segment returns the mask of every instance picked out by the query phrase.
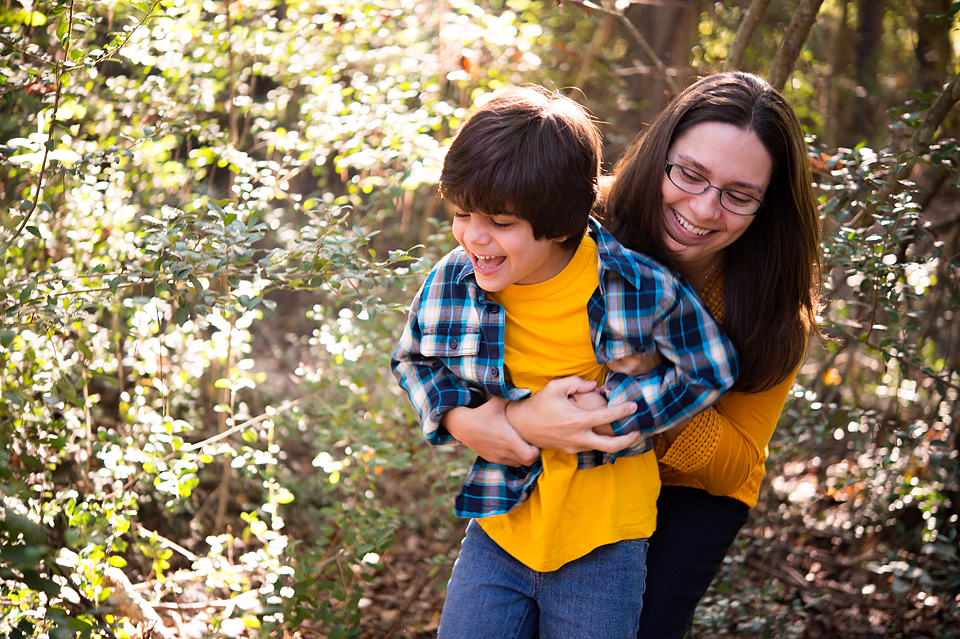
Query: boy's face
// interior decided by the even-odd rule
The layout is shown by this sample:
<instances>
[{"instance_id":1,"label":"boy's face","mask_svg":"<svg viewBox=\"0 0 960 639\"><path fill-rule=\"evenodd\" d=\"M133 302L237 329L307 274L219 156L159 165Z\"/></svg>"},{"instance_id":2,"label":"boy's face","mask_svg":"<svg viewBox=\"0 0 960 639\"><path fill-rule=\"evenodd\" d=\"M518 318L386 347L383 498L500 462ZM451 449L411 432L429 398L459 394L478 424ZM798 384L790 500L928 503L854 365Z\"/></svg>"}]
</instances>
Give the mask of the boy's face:
<instances>
[{"instance_id":1,"label":"boy's face","mask_svg":"<svg viewBox=\"0 0 960 639\"><path fill-rule=\"evenodd\" d=\"M545 281L560 273L575 253L575 249L563 249L559 243L565 238L534 240L532 226L528 221L509 214L490 216L483 213L471 213L458 209L454 211L453 234L472 261L478 285L487 292L498 292L512 284L533 284Z\"/></svg>"}]
</instances>

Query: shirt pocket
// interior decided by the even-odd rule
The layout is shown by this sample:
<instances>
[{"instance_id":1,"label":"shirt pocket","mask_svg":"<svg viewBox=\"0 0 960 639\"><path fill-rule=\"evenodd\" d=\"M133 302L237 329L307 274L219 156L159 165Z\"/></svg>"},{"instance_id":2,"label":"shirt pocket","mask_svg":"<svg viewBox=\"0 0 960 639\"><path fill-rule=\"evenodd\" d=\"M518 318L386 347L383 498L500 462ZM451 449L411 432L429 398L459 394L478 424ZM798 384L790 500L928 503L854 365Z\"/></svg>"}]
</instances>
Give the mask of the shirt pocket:
<instances>
[{"instance_id":1,"label":"shirt pocket","mask_svg":"<svg viewBox=\"0 0 960 639\"><path fill-rule=\"evenodd\" d=\"M444 359L470 357L474 357L479 353L480 345L480 334L479 329L475 330L461 325L439 324L425 329L421 339L420 350L423 355L429 357L435 357Z\"/></svg>"}]
</instances>

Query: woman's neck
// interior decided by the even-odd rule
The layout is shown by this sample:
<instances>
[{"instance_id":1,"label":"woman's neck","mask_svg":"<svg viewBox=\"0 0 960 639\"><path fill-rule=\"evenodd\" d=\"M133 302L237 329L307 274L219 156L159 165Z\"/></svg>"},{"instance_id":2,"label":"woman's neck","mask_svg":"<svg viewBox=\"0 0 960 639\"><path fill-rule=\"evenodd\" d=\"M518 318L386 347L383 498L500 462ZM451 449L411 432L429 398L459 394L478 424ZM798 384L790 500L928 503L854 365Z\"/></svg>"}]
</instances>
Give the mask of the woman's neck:
<instances>
[{"instance_id":1,"label":"woman's neck","mask_svg":"<svg viewBox=\"0 0 960 639\"><path fill-rule=\"evenodd\" d=\"M702 294L704 289L717 271L723 260L723 251L718 251L707 256L678 264L678 269L687 281L693 286L697 293Z\"/></svg>"}]
</instances>

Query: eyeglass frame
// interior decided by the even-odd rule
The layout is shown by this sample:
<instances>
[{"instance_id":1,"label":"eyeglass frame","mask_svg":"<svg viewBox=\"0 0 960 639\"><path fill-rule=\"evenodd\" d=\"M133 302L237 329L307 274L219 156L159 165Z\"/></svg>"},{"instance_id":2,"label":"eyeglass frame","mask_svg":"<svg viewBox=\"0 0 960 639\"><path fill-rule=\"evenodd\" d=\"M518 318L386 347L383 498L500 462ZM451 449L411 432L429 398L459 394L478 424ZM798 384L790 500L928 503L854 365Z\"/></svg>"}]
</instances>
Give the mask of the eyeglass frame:
<instances>
[{"instance_id":1,"label":"eyeglass frame","mask_svg":"<svg viewBox=\"0 0 960 639\"><path fill-rule=\"evenodd\" d=\"M693 195L700 195L707 192L711 188L716 189L720 194L718 200L721 206L726 210L736 215L743 217L750 217L755 216L764 205L764 201L757 198L737 189L722 189L710 183L710 181L700 173L686 166L666 161L665 168L665 172L670 182L675 186L684 192ZM706 186L701 191L697 192L690 191L675 182L671 174L672 167L678 167L682 170L695 174L706 182ZM751 213L740 213L729 208L723 202L723 193L730 192L744 196L757 202L759 206Z\"/></svg>"}]
</instances>

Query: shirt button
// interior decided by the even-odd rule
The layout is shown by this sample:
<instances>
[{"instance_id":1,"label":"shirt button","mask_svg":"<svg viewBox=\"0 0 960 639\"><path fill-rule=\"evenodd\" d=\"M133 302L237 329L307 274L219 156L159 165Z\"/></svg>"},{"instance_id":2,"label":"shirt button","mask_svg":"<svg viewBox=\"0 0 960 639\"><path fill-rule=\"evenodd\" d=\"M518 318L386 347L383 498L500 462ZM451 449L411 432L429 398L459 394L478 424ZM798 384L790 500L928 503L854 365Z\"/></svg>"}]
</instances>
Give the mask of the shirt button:
<instances>
[{"instance_id":1,"label":"shirt button","mask_svg":"<svg viewBox=\"0 0 960 639\"><path fill-rule=\"evenodd\" d=\"M459 344L458 340L454 338L449 341L449 347L452 349L456 349L458 348Z\"/></svg>"},{"instance_id":2,"label":"shirt button","mask_svg":"<svg viewBox=\"0 0 960 639\"><path fill-rule=\"evenodd\" d=\"M498 314L500 310L500 307L495 305L490 307L489 312L492 314Z\"/></svg>"},{"instance_id":3,"label":"shirt button","mask_svg":"<svg viewBox=\"0 0 960 639\"><path fill-rule=\"evenodd\" d=\"M494 368L492 368L490 374L493 379L498 379L499 377L499 373L498 369Z\"/></svg>"}]
</instances>

